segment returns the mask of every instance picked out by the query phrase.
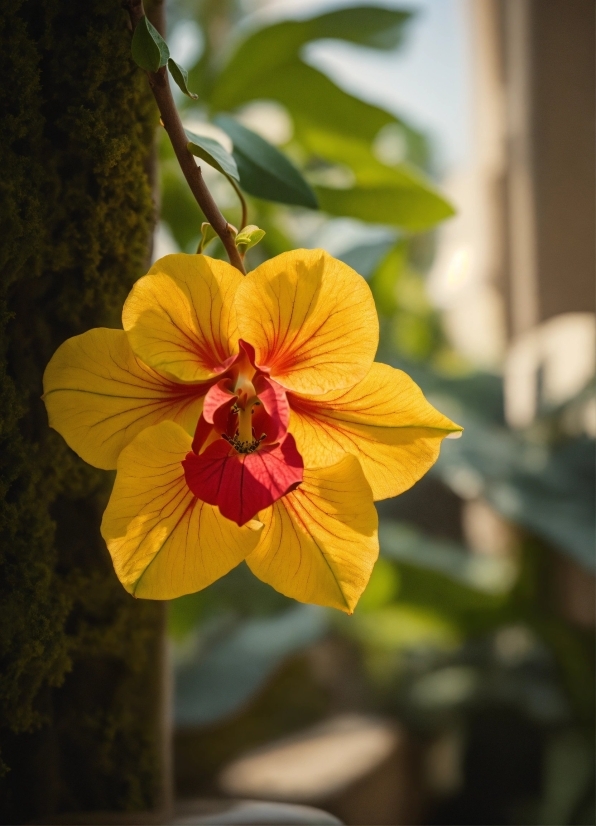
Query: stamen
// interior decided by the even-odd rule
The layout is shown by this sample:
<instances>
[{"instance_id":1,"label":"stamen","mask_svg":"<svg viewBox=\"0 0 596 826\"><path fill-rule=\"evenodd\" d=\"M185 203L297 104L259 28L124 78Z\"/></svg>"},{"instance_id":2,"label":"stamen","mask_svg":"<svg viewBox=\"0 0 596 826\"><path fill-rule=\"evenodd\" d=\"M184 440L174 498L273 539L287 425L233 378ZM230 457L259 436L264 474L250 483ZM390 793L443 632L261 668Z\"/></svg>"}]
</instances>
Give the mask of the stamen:
<instances>
[{"instance_id":1,"label":"stamen","mask_svg":"<svg viewBox=\"0 0 596 826\"><path fill-rule=\"evenodd\" d=\"M255 452L259 447L262 441L266 438L266 434L264 434L258 439L253 439L250 441L244 441L240 440L238 430L234 437L230 437L226 434L222 434L222 436L239 454L249 454Z\"/></svg>"}]
</instances>

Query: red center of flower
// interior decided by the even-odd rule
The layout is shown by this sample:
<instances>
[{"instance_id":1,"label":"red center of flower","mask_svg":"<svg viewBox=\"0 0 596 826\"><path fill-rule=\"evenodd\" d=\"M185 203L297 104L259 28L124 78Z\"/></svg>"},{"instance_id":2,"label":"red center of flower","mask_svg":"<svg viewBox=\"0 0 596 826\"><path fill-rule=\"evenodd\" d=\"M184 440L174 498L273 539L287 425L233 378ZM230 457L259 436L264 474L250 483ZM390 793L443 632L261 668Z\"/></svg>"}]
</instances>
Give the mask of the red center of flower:
<instances>
[{"instance_id":1,"label":"red center of flower","mask_svg":"<svg viewBox=\"0 0 596 826\"><path fill-rule=\"evenodd\" d=\"M303 462L292 436L287 432L290 412L285 390L254 364L254 349L241 340L239 355L218 382L210 388L205 397L203 411L197 426L191 450L183 462L187 484L196 496L209 504L217 505L223 515L242 526L261 511L298 486L303 479Z\"/></svg>"}]
</instances>

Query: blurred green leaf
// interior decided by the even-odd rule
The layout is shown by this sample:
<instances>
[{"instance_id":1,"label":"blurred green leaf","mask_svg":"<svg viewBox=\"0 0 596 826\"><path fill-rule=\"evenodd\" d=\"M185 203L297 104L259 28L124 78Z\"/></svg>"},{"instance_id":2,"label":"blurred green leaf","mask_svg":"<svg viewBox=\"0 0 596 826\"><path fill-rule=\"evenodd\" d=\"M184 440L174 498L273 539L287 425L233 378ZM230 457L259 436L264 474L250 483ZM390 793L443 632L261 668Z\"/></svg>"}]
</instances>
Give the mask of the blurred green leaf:
<instances>
[{"instance_id":1,"label":"blurred green leaf","mask_svg":"<svg viewBox=\"0 0 596 826\"><path fill-rule=\"evenodd\" d=\"M404 24L411 18L411 12L370 6L339 9L308 20L294 21L286 20L258 30L242 42L220 75L211 96L215 106L226 109L261 95L262 86L275 74L279 68L298 56L301 48L306 42L326 38L340 39L377 49L392 49L402 42Z\"/></svg>"},{"instance_id":2,"label":"blurred green leaf","mask_svg":"<svg viewBox=\"0 0 596 826\"><path fill-rule=\"evenodd\" d=\"M311 188L293 164L278 150L258 135L245 127L229 116L221 115L214 119L216 124L228 134L233 142L233 155L237 165L242 189L253 196L267 200L308 207L312 209L317 209L317 200Z\"/></svg>"},{"instance_id":3,"label":"blurred green leaf","mask_svg":"<svg viewBox=\"0 0 596 826\"><path fill-rule=\"evenodd\" d=\"M595 507L595 459L594 442L587 438L580 438L557 447L548 454L545 460L533 463L531 450L522 451L521 455L526 454L526 461L520 458L510 468L506 478L494 481L488 492L488 498L498 510L513 521L525 526L568 553L585 568L591 571L596 570L596 552L594 543ZM490 468L483 467L484 473L489 476Z\"/></svg>"},{"instance_id":4,"label":"blurred green leaf","mask_svg":"<svg viewBox=\"0 0 596 826\"><path fill-rule=\"evenodd\" d=\"M374 610L381 608L394 600L399 591L400 583L400 577L397 568L387 560L383 558L379 558L375 564L370 580L357 605L357 611L360 612Z\"/></svg>"},{"instance_id":5,"label":"blurred green leaf","mask_svg":"<svg viewBox=\"0 0 596 826\"><path fill-rule=\"evenodd\" d=\"M346 108L345 117L350 118L350 113L359 126L353 124L350 131L342 130L336 119L332 128L328 125L313 124L299 115L298 119L300 140L314 155L330 162L348 166L353 172L356 183L366 186L384 185L390 182L397 184L410 184L415 182L431 188L432 184L411 168L404 164L405 158L391 164L383 162L376 156L372 143L375 133L370 133L368 126L363 130L361 119L369 113L360 111L361 106L369 106L361 101L348 99ZM332 92L331 101L336 96Z\"/></svg>"},{"instance_id":6,"label":"blurred green leaf","mask_svg":"<svg viewBox=\"0 0 596 826\"><path fill-rule=\"evenodd\" d=\"M185 132L189 142L187 146L191 153L205 161L211 166L228 177L234 178L236 181L240 181L240 177L236 161L232 155L216 140L205 136L198 135L185 129Z\"/></svg>"},{"instance_id":7,"label":"blurred green leaf","mask_svg":"<svg viewBox=\"0 0 596 826\"><path fill-rule=\"evenodd\" d=\"M389 650L398 650L416 648L436 648L444 650L451 650L460 642L460 636L456 626L450 619L438 613L431 607L427 608L416 605L411 605L400 602L369 612L355 613L351 622L352 632L367 645Z\"/></svg>"},{"instance_id":8,"label":"blurred green leaf","mask_svg":"<svg viewBox=\"0 0 596 826\"><path fill-rule=\"evenodd\" d=\"M545 754L545 776L544 793L539 822L545 826L557 826L582 822L576 820L574 816L584 799L593 797L594 779L594 744L577 730L569 729L558 732L552 737Z\"/></svg>"},{"instance_id":9,"label":"blurred green leaf","mask_svg":"<svg viewBox=\"0 0 596 826\"><path fill-rule=\"evenodd\" d=\"M359 245L351 248L337 255L337 257L355 270L366 279L370 280L380 263L394 245L394 240L391 238L388 239Z\"/></svg>"},{"instance_id":10,"label":"blurred green leaf","mask_svg":"<svg viewBox=\"0 0 596 826\"><path fill-rule=\"evenodd\" d=\"M378 359L410 374L417 384L425 388L425 394L431 394L440 397L452 399L457 408L458 414L463 408L486 426L495 425L501 428L505 426L504 413L504 402L502 377L491 373L469 370L463 375L452 376L440 374L429 366L396 357L395 352L384 349Z\"/></svg>"},{"instance_id":11,"label":"blurred green leaf","mask_svg":"<svg viewBox=\"0 0 596 826\"><path fill-rule=\"evenodd\" d=\"M414 360L421 361L430 358L435 348L440 345L440 338L437 334L438 330L433 315L429 314L423 315L401 310L397 310L392 319L391 328L392 339L399 352Z\"/></svg>"},{"instance_id":12,"label":"blurred green leaf","mask_svg":"<svg viewBox=\"0 0 596 826\"><path fill-rule=\"evenodd\" d=\"M327 615L324 609L310 605L297 605L279 614L269 617L246 620L218 639L194 662L186 663L177 667L175 679L175 719L177 724L183 726L210 724L232 713L251 698L260 688L268 677L284 659L318 640L327 630Z\"/></svg>"},{"instance_id":13,"label":"blurred green leaf","mask_svg":"<svg viewBox=\"0 0 596 826\"><path fill-rule=\"evenodd\" d=\"M379 524L379 537L381 552L384 556L400 563L407 563L423 569L441 574L473 591L489 595L508 594L515 581L516 569L510 559L470 554L465 547L449 541L430 538L408 525L384 519ZM484 600L474 599L474 604L479 605L489 604Z\"/></svg>"},{"instance_id":14,"label":"blurred green leaf","mask_svg":"<svg viewBox=\"0 0 596 826\"><path fill-rule=\"evenodd\" d=\"M325 180L317 189L322 204L327 203L327 211L333 214L347 214L375 223L394 224L408 230L418 231L429 228L453 215L454 209L428 179L405 162L389 166L379 161L366 141L348 134L337 135L309 127L305 132L304 142L322 157L348 166L354 174L354 185L350 188L333 188L325 186Z\"/></svg>"},{"instance_id":15,"label":"blurred green leaf","mask_svg":"<svg viewBox=\"0 0 596 826\"><path fill-rule=\"evenodd\" d=\"M176 83L182 92L190 98L194 100L198 100L198 95L190 92L188 88L188 72L170 57L168 60L168 67L171 74Z\"/></svg>"},{"instance_id":16,"label":"blurred green leaf","mask_svg":"<svg viewBox=\"0 0 596 826\"><path fill-rule=\"evenodd\" d=\"M459 495L466 497L484 496L497 511L511 521L527 528L567 553L589 571L596 569L594 539L596 474L594 441L585 437L569 439L554 445L528 438L526 434L509 430L504 423L502 378L485 373L476 373L466 377L450 378L438 375L426 366L399 360L386 349L378 358L405 370L421 385L432 402L464 427L465 438L449 443L449 449L443 449L432 471Z\"/></svg>"},{"instance_id":17,"label":"blurred green leaf","mask_svg":"<svg viewBox=\"0 0 596 826\"><path fill-rule=\"evenodd\" d=\"M131 50L133 59L138 66L149 72L155 72L167 63L170 56L168 46L157 30L150 22L147 17L143 16L136 25L132 39Z\"/></svg>"},{"instance_id":18,"label":"blurred green leaf","mask_svg":"<svg viewBox=\"0 0 596 826\"><path fill-rule=\"evenodd\" d=\"M393 246L379 263L370 281L371 287L379 313L387 317L389 321L385 328L391 341L400 353L418 361L427 359L442 349L444 340L438 315L428 299L423 276L410 265L412 239L403 239Z\"/></svg>"},{"instance_id":19,"label":"blurred green leaf","mask_svg":"<svg viewBox=\"0 0 596 826\"><path fill-rule=\"evenodd\" d=\"M497 511L511 521L527 528L570 555L587 570L593 571L596 567L594 540L596 472L594 460L594 442L587 438L574 439L552 447L531 441L523 434L483 422L469 411L461 410L453 415L464 428L465 438L449 444L449 450L443 450L433 471L460 495L483 495ZM443 400L431 397L431 401L448 412L448 382L443 383Z\"/></svg>"},{"instance_id":20,"label":"blurred green leaf","mask_svg":"<svg viewBox=\"0 0 596 826\"><path fill-rule=\"evenodd\" d=\"M392 248L382 260L375 271L370 283L377 309L381 314L390 316L397 310L397 302L395 290L396 284L407 263L408 246L406 241L400 241Z\"/></svg>"},{"instance_id":21,"label":"blurred green leaf","mask_svg":"<svg viewBox=\"0 0 596 826\"><path fill-rule=\"evenodd\" d=\"M410 231L423 231L454 215L453 207L430 187L418 181L413 177L408 181L408 175L404 169L402 181L392 180L389 175L387 184L371 186L356 186L349 189L334 189L326 187L315 187L321 209L331 215L353 217L372 223L394 225Z\"/></svg>"},{"instance_id":22,"label":"blurred green leaf","mask_svg":"<svg viewBox=\"0 0 596 826\"><path fill-rule=\"evenodd\" d=\"M167 223L176 242L181 250L189 253L195 252L200 234L200 228L205 219L178 167L174 164L161 164L161 218Z\"/></svg>"},{"instance_id":23,"label":"blurred green leaf","mask_svg":"<svg viewBox=\"0 0 596 826\"><path fill-rule=\"evenodd\" d=\"M293 119L296 137L304 147L314 154L332 161L346 161L345 141L351 141L355 146L359 142L365 146L368 159L375 162L371 147L372 142L382 129L390 125L398 125L403 131L406 144L406 155L409 161L425 167L428 157L427 139L395 116L378 107L363 101L338 88L331 80L319 71L294 58L261 79L257 87L250 87L237 98L229 99L221 95L218 86L214 89L211 103L214 108L229 110L255 99L269 99L274 100L286 107Z\"/></svg>"}]
</instances>

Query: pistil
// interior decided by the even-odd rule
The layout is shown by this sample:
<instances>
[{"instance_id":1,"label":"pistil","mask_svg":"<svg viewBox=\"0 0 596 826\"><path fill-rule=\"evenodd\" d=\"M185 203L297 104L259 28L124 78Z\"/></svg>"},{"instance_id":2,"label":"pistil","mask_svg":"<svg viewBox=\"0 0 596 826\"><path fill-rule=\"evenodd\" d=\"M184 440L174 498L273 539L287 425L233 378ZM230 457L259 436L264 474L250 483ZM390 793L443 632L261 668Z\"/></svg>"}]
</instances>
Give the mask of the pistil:
<instances>
[{"instance_id":1,"label":"pistil","mask_svg":"<svg viewBox=\"0 0 596 826\"><path fill-rule=\"evenodd\" d=\"M230 437L223 433L222 436L239 453L246 454L255 452L266 437L266 434L262 434L260 438L255 438L253 434L252 421L252 415L254 407L261 404L257 397L253 396L245 406L241 406L238 402L233 405L231 412L237 416L237 427L234 437Z\"/></svg>"},{"instance_id":2,"label":"pistil","mask_svg":"<svg viewBox=\"0 0 596 826\"><path fill-rule=\"evenodd\" d=\"M238 407L237 418L238 426L237 431L237 435L240 442L244 443L253 442L252 417L252 403L245 408Z\"/></svg>"}]
</instances>

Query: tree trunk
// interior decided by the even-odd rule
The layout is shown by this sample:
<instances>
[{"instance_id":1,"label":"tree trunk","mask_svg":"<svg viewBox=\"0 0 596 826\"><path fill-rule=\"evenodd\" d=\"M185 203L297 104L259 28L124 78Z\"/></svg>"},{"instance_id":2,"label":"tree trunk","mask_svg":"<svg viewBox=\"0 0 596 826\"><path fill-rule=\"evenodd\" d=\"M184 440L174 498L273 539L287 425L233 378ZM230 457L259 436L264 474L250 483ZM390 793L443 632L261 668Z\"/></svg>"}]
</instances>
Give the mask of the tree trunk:
<instances>
[{"instance_id":1,"label":"tree trunk","mask_svg":"<svg viewBox=\"0 0 596 826\"><path fill-rule=\"evenodd\" d=\"M95 326L118 327L121 305L133 281L146 270L154 220L150 172L156 114L144 75L130 61L130 33L119 0L14 0L0 9L0 154L2 158L0 181L0 492L0 822L13 823L50 818L74 811L155 809L163 803L164 785L161 735L163 606L131 598L117 581L98 528L111 483L109 475L84 464L48 426L41 395L43 369L61 341Z\"/></svg>"}]
</instances>

